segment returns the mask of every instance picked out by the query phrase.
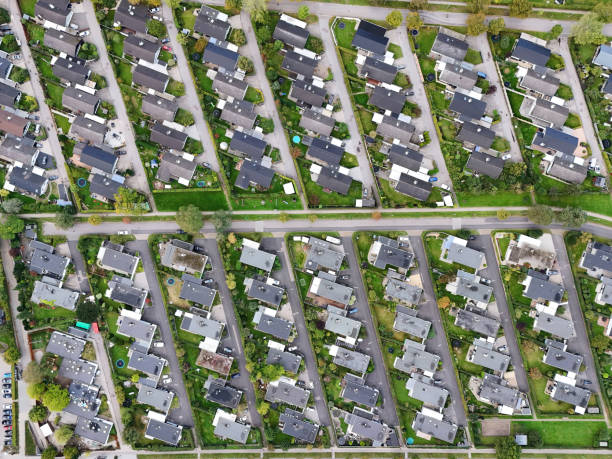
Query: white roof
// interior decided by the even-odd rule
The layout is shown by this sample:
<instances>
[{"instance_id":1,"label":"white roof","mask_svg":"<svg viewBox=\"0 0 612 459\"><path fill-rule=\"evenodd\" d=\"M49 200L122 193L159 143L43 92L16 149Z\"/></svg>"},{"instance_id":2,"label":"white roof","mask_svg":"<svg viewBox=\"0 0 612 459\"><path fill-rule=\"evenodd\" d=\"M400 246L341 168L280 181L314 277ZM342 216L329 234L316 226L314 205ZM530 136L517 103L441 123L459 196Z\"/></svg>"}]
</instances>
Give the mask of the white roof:
<instances>
[{"instance_id":1,"label":"white roof","mask_svg":"<svg viewBox=\"0 0 612 459\"><path fill-rule=\"evenodd\" d=\"M41 433L46 437L50 436L53 433L51 428L49 424L47 423L46 423L40 427Z\"/></svg>"}]
</instances>

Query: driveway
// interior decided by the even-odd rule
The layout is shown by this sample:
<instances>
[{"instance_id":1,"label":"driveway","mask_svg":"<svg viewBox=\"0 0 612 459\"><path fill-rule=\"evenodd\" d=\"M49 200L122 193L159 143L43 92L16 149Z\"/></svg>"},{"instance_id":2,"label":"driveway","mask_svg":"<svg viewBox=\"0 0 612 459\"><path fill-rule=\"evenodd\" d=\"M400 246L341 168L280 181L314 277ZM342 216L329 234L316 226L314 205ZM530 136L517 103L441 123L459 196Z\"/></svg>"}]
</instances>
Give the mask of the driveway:
<instances>
[{"instance_id":1,"label":"driveway","mask_svg":"<svg viewBox=\"0 0 612 459\"><path fill-rule=\"evenodd\" d=\"M91 294L90 286L87 274L86 264L81 253L78 249L78 240L71 239L67 241L69 249L72 262L75 268L77 278L79 283L79 290L85 294Z\"/></svg>"}]
</instances>

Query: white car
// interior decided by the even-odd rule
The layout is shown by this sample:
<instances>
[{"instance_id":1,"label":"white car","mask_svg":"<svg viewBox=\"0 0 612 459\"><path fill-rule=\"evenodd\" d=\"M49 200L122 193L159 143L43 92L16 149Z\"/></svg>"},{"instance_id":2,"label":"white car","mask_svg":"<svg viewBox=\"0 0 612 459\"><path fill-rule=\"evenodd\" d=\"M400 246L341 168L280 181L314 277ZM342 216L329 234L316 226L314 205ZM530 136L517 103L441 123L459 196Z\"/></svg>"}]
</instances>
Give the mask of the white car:
<instances>
[{"instance_id":1,"label":"white car","mask_svg":"<svg viewBox=\"0 0 612 459\"><path fill-rule=\"evenodd\" d=\"M127 230L120 230L116 233L119 235L128 235L129 233L129 231Z\"/></svg>"},{"instance_id":2,"label":"white car","mask_svg":"<svg viewBox=\"0 0 612 459\"><path fill-rule=\"evenodd\" d=\"M88 30L86 30L81 32L78 34L81 38L82 37L90 35L90 31Z\"/></svg>"},{"instance_id":3,"label":"white car","mask_svg":"<svg viewBox=\"0 0 612 459\"><path fill-rule=\"evenodd\" d=\"M443 190L450 191L450 186L446 184L441 184L440 186Z\"/></svg>"},{"instance_id":4,"label":"white car","mask_svg":"<svg viewBox=\"0 0 612 459\"><path fill-rule=\"evenodd\" d=\"M153 344L154 347L158 348L162 348L164 347L164 343L162 341L158 341Z\"/></svg>"},{"instance_id":5,"label":"white car","mask_svg":"<svg viewBox=\"0 0 612 459\"><path fill-rule=\"evenodd\" d=\"M501 159L504 160L509 160L511 158L511 154L505 154L507 155L503 155Z\"/></svg>"}]
</instances>

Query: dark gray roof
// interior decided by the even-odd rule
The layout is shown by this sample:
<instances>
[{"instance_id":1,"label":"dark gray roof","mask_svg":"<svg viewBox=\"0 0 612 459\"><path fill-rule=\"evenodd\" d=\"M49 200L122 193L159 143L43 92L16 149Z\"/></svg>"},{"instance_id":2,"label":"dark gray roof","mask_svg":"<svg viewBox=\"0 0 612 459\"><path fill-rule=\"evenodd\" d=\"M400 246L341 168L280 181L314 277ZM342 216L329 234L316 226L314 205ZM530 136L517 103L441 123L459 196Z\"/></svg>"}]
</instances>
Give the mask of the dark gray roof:
<instances>
[{"instance_id":1,"label":"dark gray roof","mask_svg":"<svg viewBox=\"0 0 612 459\"><path fill-rule=\"evenodd\" d=\"M290 409L286 409L285 412L280 414L279 419L279 424L282 424L282 431L283 433L303 442L314 444L319 429L319 425L304 420L304 416L300 413Z\"/></svg>"},{"instance_id":2,"label":"dark gray roof","mask_svg":"<svg viewBox=\"0 0 612 459\"><path fill-rule=\"evenodd\" d=\"M302 357L299 355L289 352L270 347L267 355L266 364L271 365L277 364L283 367L287 371L292 373L297 374L299 370Z\"/></svg>"},{"instance_id":3,"label":"dark gray roof","mask_svg":"<svg viewBox=\"0 0 612 459\"><path fill-rule=\"evenodd\" d=\"M38 305L45 305L52 308L60 307L69 310L75 310L79 297L79 292L60 287L57 282L40 281L36 280L34 284L34 288L30 297L30 301Z\"/></svg>"},{"instance_id":4,"label":"dark gray roof","mask_svg":"<svg viewBox=\"0 0 612 459\"><path fill-rule=\"evenodd\" d=\"M5 106L14 107L15 103L16 103L17 99L21 97L21 91L7 84L0 82L0 104Z\"/></svg>"},{"instance_id":5,"label":"dark gray roof","mask_svg":"<svg viewBox=\"0 0 612 459\"><path fill-rule=\"evenodd\" d=\"M81 38L71 34L51 28L47 28L45 32L43 43L45 46L66 54L70 56L76 56L83 42Z\"/></svg>"},{"instance_id":6,"label":"dark gray roof","mask_svg":"<svg viewBox=\"0 0 612 459\"><path fill-rule=\"evenodd\" d=\"M85 347L86 341L75 336L60 332L54 331L51 335L45 351L65 358L76 360L80 357Z\"/></svg>"},{"instance_id":7,"label":"dark gray roof","mask_svg":"<svg viewBox=\"0 0 612 459\"><path fill-rule=\"evenodd\" d=\"M61 279L64 275L66 269L70 262L69 258L39 248L35 248L32 254L30 262L30 270L42 275L47 275Z\"/></svg>"},{"instance_id":8,"label":"dark gray roof","mask_svg":"<svg viewBox=\"0 0 612 459\"><path fill-rule=\"evenodd\" d=\"M423 402L424 405L432 407L439 410L445 406L449 393L445 388L433 384L433 381L429 378L418 375L413 375L408 380L405 386L409 393L410 397Z\"/></svg>"},{"instance_id":9,"label":"dark gray roof","mask_svg":"<svg viewBox=\"0 0 612 459\"><path fill-rule=\"evenodd\" d=\"M254 105L248 101L236 100L232 103L228 102L224 105L221 115L221 119L231 124L240 126L246 129L252 129L254 125L257 115L254 110Z\"/></svg>"},{"instance_id":10,"label":"dark gray roof","mask_svg":"<svg viewBox=\"0 0 612 459\"><path fill-rule=\"evenodd\" d=\"M286 320L277 317L273 317L262 313L260 319L255 328L258 331L269 334L283 340L288 340L291 335L293 324Z\"/></svg>"},{"instance_id":11,"label":"dark gray roof","mask_svg":"<svg viewBox=\"0 0 612 459\"><path fill-rule=\"evenodd\" d=\"M78 137L95 144L103 144L107 128L105 124L99 123L83 116L77 116L72 123L70 132Z\"/></svg>"},{"instance_id":12,"label":"dark gray roof","mask_svg":"<svg viewBox=\"0 0 612 459\"><path fill-rule=\"evenodd\" d=\"M164 182L168 182L172 180L177 180L182 179L188 182L190 182L195 172L197 165L196 161L189 160L180 155L177 155L171 152L165 152L162 157L159 167L157 171L156 178Z\"/></svg>"},{"instance_id":13,"label":"dark gray roof","mask_svg":"<svg viewBox=\"0 0 612 459\"><path fill-rule=\"evenodd\" d=\"M304 111L300 120L299 126L307 130L323 136L329 136L334 128L335 122L334 118L325 115L319 112L308 109Z\"/></svg>"},{"instance_id":14,"label":"dark gray roof","mask_svg":"<svg viewBox=\"0 0 612 459\"><path fill-rule=\"evenodd\" d=\"M360 20L360 21L352 41L352 46L359 48L377 55L384 55L389 41L389 39L385 36L386 30L385 28L364 20Z\"/></svg>"},{"instance_id":15,"label":"dark gray roof","mask_svg":"<svg viewBox=\"0 0 612 459\"><path fill-rule=\"evenodd\" d=\"M3 78L8 79L13 66L12 62L7 59L3 57L0 57L0 78Z\"/></svg>"},{"instance_id":16,"label":"dark gray roof","mask_svg":"<svg viewBox=\"0 0 612 459\"><path fill-rule=\"evenodd\" d=\"M272 270L276 257L276 255L243 244L241 252L240 262L263 270L268 272Z\"/></svg>"},{"instance_id":17,"label":"dark gray roof","mask_svg":"<svg viewBox=\"0 0 612 459\"><path fill-rule=\"evenodd\" d=\"M612 272L612 248L608 245L598 242L594 242L587 249L581 263L581 266L588 270L601 270L609 272Z\"/></svg>"},{"instance_id":18,"label":"dark gray roof","mask_svg":"<svg viewBox=\"0 0 612 459\"><path fill-rule=\"evenodd\" d=\"M152 406L157 410L163 413L167 413L170 407L174 397L174 393L163 389L149 386L141 383L137 397L137 402L143 404Z\"/></svg>"},{"instance_id":19,"label":"dark gray roof","mask_svg":"<svg viewBox=\"0 0 612 459\"><path fill-rule=\"evenodd\" d=\"M581 355L573 354L554 346L549 346L543 360L546 364L565 371L578 374L584 358Z\"/></svg>"},{"instance_id":20,"label":"dark gray roof","mask_svg":"<svg viewBox=\"0 0 612 459\"><path fill-rule=\"evenodd\" d=\"M171 149L180 150L184 148L187 138L187 134L159 123L155 123L152 128L151 131L150 141L154 142Z\"/></svg>"},{"instance_id":21,"label":"dark gray roof","mask_svg":"<svg viewBox=\"0 0 612 459\"><path fill-rule=\"evenodd\" d=\"M81 61L72 59L57 58L52 67L53 74L57 77L68 81L75 84L84 85L90 74L89 68Z\"/></svg>"},{"instance_id":22,"label":"dark gray roof","mask_svg":"<svg viewBox=\"0 0 612 459\"><path fill-rule=\"evenodd\" d=\"M531 111L530 116L537 119L542 120L557 127L562 127L565 123L569 115L569 108L564 106L559 105L541 98L537 98Z\"/></svg>"},{"instance_id":23,"label":"dark gray roof","mask_svg":"<svg viewBox=\"0 0 612 459\"><path fill-rule=\"evenodd\" d=\"M141 33L147 33L147 28L148 12L146 7L143 5L132 5L126 0L121 0L115 11L114 20L115 23L119 23L122 27Z\"/></svg>"},{"instance_id":24,"label":"dark gray roof","mask_svg":"<svg viewBox=\"0 0 612 459\"><path fill-rule=\"evenodd\" d=\"M268 144L263 140L246 133L245 132L235 131L229 146L230 151L239 153L244 156L256 161L262 158Z\"/></svg>"},{"instance_id":25,"label":"dark gray roof","mask_svg":"<svg viewBox=\"0 0 612 459\"><path fill-rule=\"evenodd\" d=\"M530 63L541 67L545 67L551 55L551 50L545 47L528 40L521 38L519 38L516 43L511 56L512 58Z\"/></svg>"},{"instance_id":26,"label":"dark gray roof","mask_svg":"<svg viewBox=\"0 0 612 459\"><path fill-rule=\"evenodd\" d=\"M173 121L179 107L177 102L150 94L146 94L142 99L142 106L141 108L143 113L149 115L154 119L159 120L164 120Z\"/></svg>"},{"instance_id":27,"label":"dark gray roof","mask_svg":"<svg viewBox=\"0 0 612 459\"><path fill-rule=\"evenodd\" d=\"M492 403L501 405L515 409L517 409L519 404L520 394L518 390L508 386L506 380L498 376L486 372L483 377L481 386L479 390L480 397L487 400Z\"/></svg>"},{"instance_id":28,"label":"dark gray roof","mask_svg":"<svg viewBox=\"0 0 612 459\"><path fill-rule=\"evenodd\" d=\"M544 132L538 131L533 140L532 146L536 146L542 149L547 149L572 155L578 145L578 138L556 129L550 128L546 128Z\"/></svg>"},{"instance_id":29,"label":"dark gray roof","mask_svg":"<svg viewBox=\"0 0 612 459\"><path fill-rule=\"evenodd\" d=\"M156 378L160 376L165 365L166 361L152 354L145 354L136 350L132 350L127 366L128 368L139 371Z\"/></svg>"},{"instance_id":30,"label":"dark gray roof","mask_svg":"<svg viewBox=\"0 0 612 459\"><path fill-rule=\"evenodd\" d=\"M521 86L540 93L547 96L554 96L560 85L560 81L557 77L553 76L552 72L536 72L530 68L520 82Z\"/></svg>"},{"instance_id":31,"label":"dark gray roof","mask_svg":"<svg viewBox=\"0 0 612 459\"><path fill-rule=\"evenodd\" d=\"M456 138L461 141L469 143L486 149L490 148L496 136L494 131L486 127L470 122L466 122L462 124L461 129ZM502 169L503 167L503 160L502 162Z\"/></svg>"},{"instance_id":32,"label":"dark gray roof","mask_svg":"<svg viewBox=\"0 0 612 459\"><path fill-rule=\"evenodd\" d=\"M345 400L372 408L375 407L379 397L379 391L377 388L365 385L364 380L349 373L344 376L342 383L343 383L343 388L341 395Z\"/></svg>"},{"instance_id":33,"label":"dark gray roof","mask_svg":"<svg viewBox=\"0 0 612 459\"><path fill-rule=\"evenodd\" d=\"M101 418L87 419L83 417L78 417L75 428L74 434L80 437L93 441L102 445L107 443L110 433L113 427L113 423Z\"/></svg>"},{"instance_id":34,"label":"dark gray roof","mask_svg":"<svg viewBox=\"0 0 612 459\"><path fill-rule=\"evenodd\" d=\"M469 46L467 42L455 37L446 34L440 31L437 35L431 50L433 52L453 59L457 61L463 61L467 53Z\"/></svg>"},{"instance_id":35,"label":"dark gray roof","mask_svg":"<svg viewBox=\"0 0 612 459\"><path fill-rule=\"evenodd\" d=\"M408 175L408 174L401 173L395 188L398 192L402 193L420 201L425 201L428 199L432 189L432 184Z\"/></svg>"},{"instance_id":36,"label":"dark gray roof","mask_svg":"<svg viewBox=\"0 0 612 459\"><path fill-rule=\"evenodd\" d=\"M248 278L244 280L247 287L247 295L249 298L253 298L278 307L282 300L284 293L284 288L262 282L256 279Z\"/></svg>"},{"instance_id":37,"label":"dark gray roof","mask_svg":"<svg viewBox=\"0 0 612 459\"><path fill-rule=\"evenodd\" d=\"M306 156L313 161L323 163L321 164L332 166L338 166L344 154L344 149L340 146L332 144L332 143L322 139L314 138L307 151Z\"/></svg>"},{"instance_id":38,"label":"dark gray roof","mask_svg":"<svg viewBox=\"0 0 612 459\"><path fill-rule=\"evenodd\" d=\"M274 173L273 169L267 167L258 162L247 160L243 161L238 175L234 184L234 186L246 190L253 184L265 189L269 188L274 177Z\"/></svg>"},{"instance_id":39,"label":"dark gray roof","mask_svg":"<svg viewBox=\"0 0 612 459\"><path fill-rule=\"evenodd\" d=\"M195 22L194 27L194 32L221 40L225 40L230 30L230 23L222 20L218 18L220 12L215 9L201 4L200 10Z\"/></svg>"},{"instance_id":40,"label":"dark gray roof","mask_svg":"<svg viewBox=\"0 0 612 459\"><path fill-rule=\"evenodd\" d=\"M242 391L236 389L230 386L226 385L224 381L215 379L211 381L205 396L206 400L233 409L237 407L242 397Z\"/></svg>"},{"instance_id":41,"label":"dark gray roof","mask_svg":"<svg viewBox=\"0 0 612 459\"><path fill-rule=\"evenodd\" d=\"M356 372L359 374L363 374L367 371L370 360L370 356L357 351L352 350L341 347L337 347L337 352L333 359L335 364Z\"/></svg>"},{"instance_id":42,"label":"dark gray roof","mask_svg":"<svg viewBox=\"0 0 612 459\"><path fill-rule=\"evenodd\" d=\"M480 151L474 150L470 155L465 167L470 170L477 173L486 175L496 180L501 174L504 167L505 161L500 158L484 153Z\"/></svg>"},{"instance_id":43,"label":"dark gray roof","mask_svg":"<svg viewBox=\"0 0 612 459\"><path fill-rule=\"evenodd\" d=\"M537 314L534 324L534 329L546 332L558 337L565 339L571 338L575 336L575 332L573 322L569 320L542 312Z\"/></svg>"},{"instance_id":44,"label":"dark gray roof","mask_svg":"<svg viewBox=\"0 0 612 459\"><path fill-rule=\"evenodd\" d=\"M612 46L605 44L599 45L599 47L594 56L592 63L603 67L607 69L612 69Z\"/></svg>"},{"instance_id":45,"label":"dark gray roof","mask_svg":"<svg viewBox=\"0 0 612 459\"><path fill-rule=\"evenodd\" d=\"M6 180L20 192L36 196L41 196L44 192L48 184L48 180L43 176L33 173L31 168L27 167L20 167L14 166L7 176Z\"/></svg>"},{"instance_id":46,"label":"dark gray roof","mask_svg":"<svg viewBox=\"0 0 612 459\"><path fill-rule=\"evenodd\" d=\"M353 180L350 176L340 172L337 167L323 167L318 176L316 183L326 189L345 195L347 195Z\"/></svg>"},{"instance_id":47,"label":"dark gray roof","mask_svg":"<svg viewBox=\"0 0 612 459\"><path fill-rule=\"evenodd\" d=\"M444 242L444 247L447 248L446 261L450 263L458 263L478 270L484 261L484 254L479 251L463 245L454 242L454 236L448 236Z\"/></svg>"},{"instance_id":48,"label":"dark gray roof","mask_svg":"<svg viewBox=\"0 0 612 459\"><path fill-rule=\"evenodd\" d=\"M500 325L498 321L467 309L458 309L455 321L455 325L468 330L493 338L497 337Z\"/></svg>"},{"instance_id":49,"label":"dark gray roof","mask_svg":"<svg viewBox=\"0 0 612 459\"><path fill-rule=\"evenodd\" d=\"M305 48L306 43L309 36L309 33L306 29L290 23L283 20L279 20L273 33L273 39L282 41L284 43L299 48Z\"/></svg>"},{"instance_id":50,"label":"dark gray roof","mask_svg":"<svg viewBox=\"0 0 612 459\"><path fill-rule=\"evenodd\" d=\"M0 157L5 160L11 162L19 162L24 165L32 165L39 150L35 145L36 143L34 139L27 137L18 137L8 134L7 134L2 142L0 146Z\"/></svg>"},{"instance_id":51,"label":"dark gray roof","mask_svg":"<svg viewBox=\"0 0 612 459\"><path fill-rule=\"evenodd\" d=\"M357 339L359 335L361 324L358 320L354 320L349 317L329 311L325 325L325 330L330 331L335 334L350 338Z\"/></svg>"},{"instance_id":52,"label":"dark gray roof","mask_svg":"<svg viewBox=\"0 0 612 459\"><path fill-rule=\"evenodd\" d=\"M72 11L71 8L71 2L68 0L38 0L35 5L35 15L59 25L66 26L68 25L68 19Z\"/></svg>"},{"instance_id":53,"label":"dark gray roof","mask_svg":"<svg viewBox=\"0 0 612 459\"><path fill-rule=\"evenodd\" d=\"M461 93L457 92L454 95L449 107L450 111L458 113L462 119L467 120L473 119L478 120L484 115L486 108L486 103L480 100L473 98Z\"/></svg>"},{"instance_id":54,"label":"dark gray roof","mask_svg":"<svg viewBox=\"0 0 612 459\"><path fill-rule=\"evenodd\" d=\"M212 84L212 88L216 91L227 96L233 97L236 99L242 100L244 97L248 88L248 83L224 72L217 72Z\"/></svg>"},{"instance_id":55,"label":"dark gray roof","mask_svg":"<svg viewBox=\"0 0 612 459\"><path fill-rule=\"evenodd\" d=\"M585 409L587 406L592 393L589 390L571 385L561 381L554 381L554 387L551 393L551 399L561 401Z\"/></svg>"},{"instance_id":56,"label":"dark gray roof","mask_svg":"<svg viewBox=\"0 0 612 459\"><path fill-rule=\"evenodd\" d=\"M325 88L314 85L311 80L294 80L290 92L291 97L312 106L319 107L325 103L327 92Z\"/></svg>"},{"instance_id":57,"label":"dark gray roof","mask_svg":"<svg viewBox=\"0 0 612 459\"><path fill-rule=\"evenodd\" d=\"M406 100L406 96L404 93L385 88L382 86L376 86L370 95L369 99L369 103L383 110L387 110L397 114L401 113Z\"/></svg>"},{"instance_id":58,"label":"dark gray roof","mask_svg":"<svg viewBox=\"0 0 612 459\"><path fill-rule=\"evenodd\" d=\"M217 45L209 41L204 51L203 58L204 63L209 63L225 70L230 71L234 71L236 68L239 56L237 52L231 50Z\"/></svg>"},{"instance_id":59,"label":"dark gray roof","mask_svg":"<svg viewBox=\"0 0 612 459\"><path fill-rule=\"evenodd\" d=\"M92 383L83 383L76 381L72 381L69 385L68 390L70 397L70 403L61 411L90 420L94 419L98 413L101 404L101 400L99 397L99 387L91 384ZM64 367L64 362L75 362L68 359L64 359L60 368L60 373ZM59 377L67 377L60 374Z\"/></svg>"},{"instance_id":60,"label":"dark gray roof","mask_svg":"<svg viewBox=\"0 0 612 459\"><path fill-rule=\"evenodd\" d=\"M132 276L138 266L139 258L130 254L125 252L123 246L111 243L108 241L104 241L98 254L98 258L100 259L100 263L104 269L109 269ZM103 248L105 250L101 256L100 252Z\"/></svg>"},{"instance_id":61,"label":"dark gray roof","mask_svg":"<svg viewBox=\"0 0 612 459\"><path fill-rule=\"evenodd\" d=\"M324 241L312 236L309 239L308 243L310 247L307 251L307 255L304 267L315 271L323 267L334 271L338 271L342 264L344 257L344 253L342 247L340 247L327 241Z\"/></svg>"},{"instance_id":62,"label":"dark gray roof","mask_svg":"<svg viewBox=\"0 0 612 459\"><path fill-rule=\"evenodd\" d=\"M383 61L370 56L367 56L360 71L361 75L365 78L390 84L393 83L398 72L398 68L392 64L388 64Z\"/></svg>"},{"instance_id":63,"label":"dark gray roof","mask_svg":"<svg viewBox=\"0 0 612 459\"><path fill-rule=\"evenodd\" d=\"M452 86L469 90L473 88L477 82L478 78L478 74L475 72L467 69L461 65L455 64L447 63L444 69L439 76L439 80Z\"/></svg>"},{"instance_id":64,"label":"dark gray roof","mask_svg":"<svg viewBox=\"0 0 612 459\"><path fill-rule=\"evenodd\" d=\"M561 303L565 290L562 285L548 281L548 276L544 276L531 270L528 273L528 279L531 279L528 286L525 290L523 294L528 298L536 300L553 301L557 303Z\"/></svg>"},{"instance_id":65,"label":"dark gray roof","mask_svg":"<svg viewBox=\"0 0 612 459\"><path fill-rule=\"evenodd\" d=\"M319 272L319 276L312 279L310 290L309 290L312 294L342 305L348 305L351 299L353 291L351 287L333 282L323 277Z\"/></svg>"},{"instance_id":66,"label":"dark gray roof","mask_svg":"<svg viewBox=\"0 0 612 459\"><path fill-rule=\"evenodd\" d=\"M185 313L181 322L180 328L185 331L201 336L205 338L210 338L217 341L221 340L224 324L215 320L192 313Z\"/></svg>"},{"instance_id":67,"label":"dark gray roof","mask_svg":"<svg viewBox=\"0 0 612 459\"><path fill-rule=\"evenodd\" d=\"M210 288L202 284L202 279L199 283L186 280L187 275L183 275L183 284L179 296L180 298L195 302L196 303L208 307L212 306L216 295L216 290Z\"/></svg>"},{"instance_id":68,"label":"dark gray roof","mask_svg":"<svg viewBox=\"0 0 612 459\"><path fill-rule=\"evenodd\" d=\"M93 168L108 174L112 174L115 172L118 158L114 153L105 150L93 145L86 145L82 150L79 161Z\"/></svg>"},{"instance_id":69,"label":"dark gray roof","mask_svg":"<svg viewBox=\"0 0 612 459\"><path fill-rule=\"evenodd\" d=\"M575 156L568 154L559 154L554 157L552 164L547 172L550 175L570 183L581 184L586 179L588 171L587 166L578 164L574 162Z\"/></svg>"},{"instance_id":70,"label":"dark gray roof","mask_svg":"<svg viewBox=\"0 0 612 459\"><path fill-rule=\"evenodd\" d=\"M96 195L107 199L113 201L115 200L115 196L123 185L119 182L111 179L105 176L98 174L93 174L90 180L90 186L89 188L92 195Z\"/></svg>"},{"instance_id":71,"label":"dark gray roof","mask_svg":"<svg viewBox=\"0 0 612 459\"><path fill-rule=\"evenodd\" d=\"M612 75L609 76L602 87L602 91L603 93L608 95L612 95ZM0 92L1 94L1 90Z\"/></svg>"},{"instance_id":72,"label":"dark gray roof","mask_svg":"<svg viewBox=\"0 0 612 459\"><path fill-rule=\"evenodd\" d=\"M147 290L135 287L131 279L115 275L113 275L112 279L107 283L110 290L110 298L115 301L137 308L142 308L149 292Z\"/></svg>"},{"instance_id":73,"label":"dark gray roof","mask_svg":"<svg viewBox=\"0 0 612 459\"><path fill-rule=\"evenodd\" d=\"M63 358L57 376L91 385L96 375L98 366L97 363L81 359L74 360L69 358Z\"/></svg>"},{"instance_id":74,"label":"dark gray roof","mask_svg":"<svg viewBox=\"0 0 612 459\"><path fill-rule=\"evenodd\" d=\"M169 79L168 75L143 65L138 65L133 69L132 78L133 83L155 90L159 92L164 92L167 86Z\"/></svg>"},{"instance_id":75,"label":"dark gray roof","mask_svg":"<svg viewBox=\"0 0 612 459\"><path fill-rule=\"evenodd\" d=\"M401 249L395 240L386 238L382 239L378 239L380 246L374 263L373 264L376 268L385 269L389 265L397 268L408 269L410 266L414 257L412 253L406 250Z\"/></svg>"},{"instance_id":76,"label":"dark gray roof","mask_svg":"<svg viewBox=\"0 0 612 459\"><path fill-rule=\"evenodd\" d=\"M171 423L158 421L150 418L145 432L145 436L163 441L164 442L171 445L176 445L179 443L182 433L182 427Z\"/></svg>"},{"instance_id":77,"label":"dark gray roof","mask_svg":"<svg viewBox=\"0 0 612 459\"><path fill-rule=\"evenodd\" d=\"M75 112L80 112L94 115L100 103L100 98L95 95L75 88L75 87L70 86L65 88L62 95L62 105L67 108Z\"/></svg>"},{"instance_id":78,"label":"dark gray roof","mask_svg":"<svg viewBox=\"0 0 612 459\"><path fill-rule=\"evenodd\" d=\"M418 412L415 417L412 426L415 431L424 433L442 441L453 443L457 432L458 427L450 422L443 419L441 420L431 417L425 415L420 412Z\"/></svg>"},{"instance_id":79,"label":"dark gray roof","mask_svg":"<svg viewBox=\"0 0 612 459\"><path fill-rule=\"evenodd\" d=\"M310 391L299 387L283 380L280 380L276 382L269 383L267 389L265 396L265 400L274 403L279 402L294 406L301 408L305 408L310 397Z\"/></svg>"},{"instance_id":80,"label":"dark gray roof","mask_svg":"<svg viewBox=\"0 0 612 459\"><path fill-rule=\"evenodd\" d=\"M415 130L415 126L399 119L393 116L384 116L382 120L377 126L376 133L387 139L397 139L403 145L410 145L412 137Z\"/></svg>"},{"instance_id":81,"label":"dark gray roof","mask_svg":"<svg viewBox=\"0 0 612 459\"><path fill-rule=\"evenodd\" d=\"M157 325L141 320L121 315L118 319L117 328L117 333L145 343L149 343L153 340L157 327Z\"/></svg>"},{"instance_id":82,"label":"dark gray roof","mask_svg":"<svg viewBox=\"0 0 612 459\"><path fill-rule=\"evenodd\" d=\"M307 78L312 77L316 68L318 61L309 57L299 54L294 51L287 51L282 62L281 68L290 72L301 75Z\"/></svg>"},{"instance_id":83,"label":"dark gray roof","mask_svg":"<svg viewBox=\"0 0 612 459\"><path fill-rule=\"evenodd\" d=\"M161 49L161 45L158 43L156 38L152 36L145 37L133 35L128 35L123 42L123 49L125 54L132 56L138 59L142 59L149 62L154 63L156 62L158 54Z\"/></svg>"},{"instance_id":84,"label":"dark gray roof","mask_svg":"<svg viewBox=\"0 0 612 459\"><path fill-rule=\"evenodd\" d=\"M404 341L403 349L404 353L401 358L397 357L394 362L394 368L407 373L412 373L417 369L426 372L434 373L436 370L441 357L425 350L425 345L408 339Z\"/></svg>"},{"instance_id":85,"label":"dark gray roof","mask_svg":"<svg viewBox=\"0 0 612 459\"><path fill-rule=\"evenodd\" d=\"M383 443L387 435L387 427L379 421L374 420L368 417L364 417L355 413L355 411L351 414L346 415L345 420L348 426L346 432L359 438L367 439L377 443Z\"/></svg>"},{"instance_id":86,"label":"dark gray roof","mask_svg":"<svg viewBox=\"0 0 612 459\"><path fill-rule=\"evenodd\" d=\"M414 171L418 171L423 161L424 157L422 154L417 151L410 148L406 148L397 144L393 144L389 150L388 154L388 158L390 162Z\"/></svg>"}]
</instances>

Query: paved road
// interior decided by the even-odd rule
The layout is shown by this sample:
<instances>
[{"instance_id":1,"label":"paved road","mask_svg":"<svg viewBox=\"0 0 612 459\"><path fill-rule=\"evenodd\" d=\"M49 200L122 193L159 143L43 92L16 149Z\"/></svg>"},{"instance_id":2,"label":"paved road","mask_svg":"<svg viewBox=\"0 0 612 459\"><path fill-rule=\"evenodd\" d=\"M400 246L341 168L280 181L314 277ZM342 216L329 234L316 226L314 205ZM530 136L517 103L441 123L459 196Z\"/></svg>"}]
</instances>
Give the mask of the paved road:
<instances>
[{"instance_id":1,"label":"paved road","mask_svg":"<svg viewBox=\"0 0 612 459\"><path fill-rule=\"evenodd\" d=\"M125 148L135 174L129 180L132 187L147 196L151 206L155 210L155 205L140 156L136 146L131 122L128 117L127 112L120 89L111 66L105 42L99 25L95 19L96 18L93 4L89 1L85 1L81 5L87 19L90 30L89 40L97 47L99 58L99 62L105 71L104 75L108 84L108 89L112 102L115 107L118 119L118 123L124 128L121 131L125 140Z\"/></svg>"},{"instance_id":2,"label":"paved road","mask_svg":"<svg viewBox=\"0 0 612 459\"><path fill-rule=\"evenodd\" d=\"M455 376L454 367L450 352L448 343L437 304L432 281L429 271L425 250L420 236L411 236L410 243L416 260L423 285L423 294L425 301L420 304L418 316L431 322L435 334L427 340L426 350L440 356L442 363L442 368L436 373L435 378L443 380L445 388L450 392L450 403L444 412L445 416L456 424L464 427L468 424L458 383Z\"/></svg>"},{"instance_id":3,"label":"paved road","mask_svg":"<svg viewBox=\"0 0 612 459\"><path fill-rule=\"evenodd\" d=\"M67 241L69 249L71 258L75 268L75 270L79 284L79 288L82 293L87 294L91 293L90 286L88 279L87 270L85 262L81 253L78 249L78 240L71 239Z\"/></svg>"},{"instance_id":4,"label":"paved road","mask_svg":"<svg viewBox=\"0 0 612 459\"><path fill-rule=\"evenodd\" d=\"M179 364L164 302L156 274L155 265L146 239L128 242L127 247L131 250L139 252L146 277L151 299L151 306L145 307L143 314L143 320L157 325L164 347L160 348L152 348L150 352L164 358L168 361L172 383L163 385L175 393L179 401L179 407L170 410L167 418L171 421L189 428L194 426L193 416L182 376L182 370Z\"/></svg>"},{"instance_id":5,"label":"paved road","mask_svg":"<svg viewBox=\"0 0 612 459\"><path fill-rule=\"evenodd\" d=\"M526 373L516 337L513 319L510 314L503 283L500 274L497 256L494 248L493 241L490 234L477 236L476 241L470 242L470 246L485 253L486 263L487 267L479 272L480 276L491 280L498 311L506 339L519 390L525 393L529 393L529 386Z\"/></svg>"},{"instance_id":6,"label":"paved road","mask_svg":"<svg viewBox=\"0 0 612 459\"><path fill-rule=\"evenodd\" d=\"M240 332L240 328L237 321L231 294L227 286L224 270L216 240L212 238L206 239L197 239L196 244L204 248L212 266L212 270L207 272L207 276L215 280L222 303L225 316L227 322L226 327L232 342L233 355L238 364L240 376L231 380L230 384L242 390L245 394L247 400L251 424L256 427L261 428L262 424L261 418L256 408L256 399L253 385L250 379L250 375L246 368L246 362Z\"/></svg>"},{"instance_id":7,"label":"paved road","mask_svg":"<svg viewBox=\"0 0 612 459\"><path fill-rule=\"evenodd\" d=\"M357 344L357 350L371 357L375 369L366 375L366 383L379 389L382 401L381 405L377 407L381 420L394 429L399 423L396 409L390 390L389 379L373 320L370 309L364 284L362 280L355 250L351 237L341 237L349 268L342 273L349 274L350 278L346 283L353 287L356 298L354 305L358 310L352 314L352 318L360 321L366 330L366 335L361 343Z\"/></svg>"}]
</instances>

